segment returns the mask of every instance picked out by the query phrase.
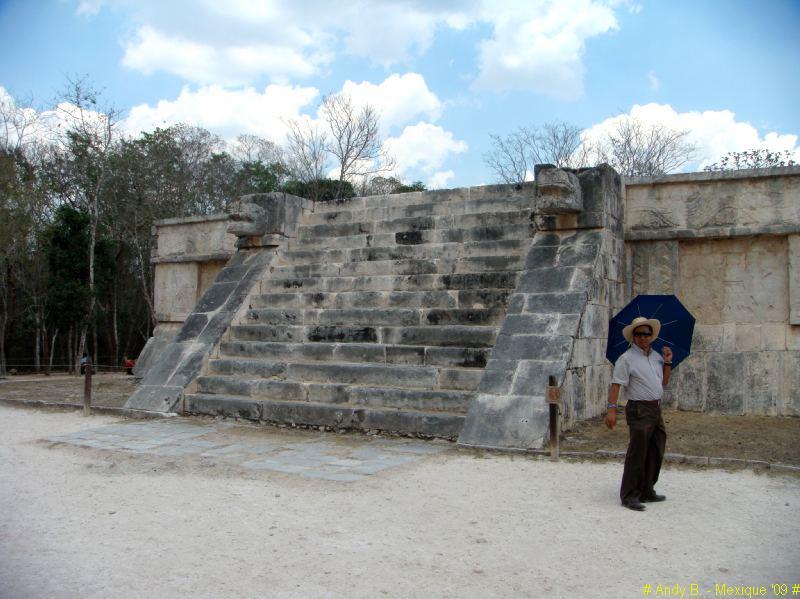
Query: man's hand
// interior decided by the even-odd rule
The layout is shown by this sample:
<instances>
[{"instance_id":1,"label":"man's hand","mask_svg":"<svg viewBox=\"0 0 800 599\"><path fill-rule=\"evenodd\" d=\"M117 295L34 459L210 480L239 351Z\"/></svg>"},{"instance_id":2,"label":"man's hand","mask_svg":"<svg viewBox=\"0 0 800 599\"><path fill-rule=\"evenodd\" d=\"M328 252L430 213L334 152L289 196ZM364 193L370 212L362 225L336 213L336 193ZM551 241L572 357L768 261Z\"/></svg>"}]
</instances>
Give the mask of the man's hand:
<instances>
[{"instance_id":1,"label":"man's hand","mask_svg":"<svg viewBox=\"0 0 800 599\"><path fill-rule=\"evenodd\" d=\"M611 429L615 428L617 418L616 409L608 409L605 418L605 423L608 428Z\"/></svg>"},{"instance_id":2,"label":"man's hand","mask_svg":"<svg viewBox=\"0 0 800 599\"><path fill-rule=\"evenodd\" d=\"M662 355L663 357L665 362L671 362L673 357L673 353L670 347L669 347L665 345L662 349Z\"/></svg>"}]
</instances>

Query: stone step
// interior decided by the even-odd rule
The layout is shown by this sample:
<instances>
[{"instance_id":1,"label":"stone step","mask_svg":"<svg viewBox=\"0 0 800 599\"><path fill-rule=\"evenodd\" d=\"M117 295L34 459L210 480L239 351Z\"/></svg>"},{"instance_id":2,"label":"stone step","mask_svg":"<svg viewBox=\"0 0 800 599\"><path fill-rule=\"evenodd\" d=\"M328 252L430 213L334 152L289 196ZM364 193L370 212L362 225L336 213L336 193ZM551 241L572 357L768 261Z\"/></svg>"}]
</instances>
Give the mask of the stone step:
<instances>
[{"instance_id":1,"label":"stone step","mask_svg":"<svg viewBox=\"0 0 800 599\"><path fill-rule=\"evenodd\" d=\"M525 258L520 255L499 255L449 259L417 259L379 260L367 262L356 262L279 266L271 267L269 273L264 275L263 280L295 278L322 278L379 275L464 274L504 271L517 271L523 269Z\"/></svg>"},{"instance_id":2,"label":"stone step","mask_svg":"<svg viewBox=\"0 0 800 599\"><path fill-rule=\"evenodd\" d=\"M224 358L234 358L256 360L263 360L268 362L327 361L343 362L420 365L456 368L484 368L491 353L491 348L416 346L401 346L377 344L297 343L245 341L231 341L220 344L220 355Z\"/></svg>"},{"instance_id":3,"label":"stone step","mask_svg":"<svg viewBox=\"0 0 800 599\"><path fill-rule=\"evenodd\" d=\"M296 343L362 343L390 345L409 345L420 346L492 348L497 336L497 326L472 326L456 325L389 327L341 325L251 325L241 324L230 327L231 341L291 342Z\"/></svg>"},{"instance_id":4,"label":"stone step","mask_svg":"<svg viewBox=\"0 0 800 599\"><path fill-rule=\"evenodd\" d=\"M465 203L479 201L489 201L496 205L508 201L523 201L527 204L532 204L535 196L535 186L533 182L517 185L490 185L477 187L449 189L432 191L360 197L330 202L315 202L314 207L314 213L350 211L384 207L410 206L430 203L439 204Z\"/></svg>"},{"instance_id":5,"label":"stone step","mask_svg":"<svg viewBox=\"0 0 800 599\"><path fill-rule=\"evenodd\" d=\"M374 275L327 277L280 277L273 275L260 281L260 293L283 292L327 292L331 293L346 292L379 291L478 290L492 290L503 289L514 290L520 271L498 271L492 272L445 274L411 275Z\"/></svg>"},{"instance_id":6,"label":"stone step","mask_svg":"<svg viewBox=\"0 0 800 599\"><path fill-rule=\"evenodd\" d=\"M313 226L318 225L343 224L363 222L378 222L414 218L483 213L513 212L517 211L530 213L533 207L533 202L527 199L519 198L510 198L505 200L482 200L447 202L428 202L408 205L394 206L371 206L354 209L345 209L322 212L315 211L304 216L304 224Z\"/></svg>"},{"instance_id":7,"label":"stone step","mask_svg":"<svg viewBox=\"0 0 800 599\"><path fill-rule=\"evenodd\" d=\"M392 388L442 390L464 390L469 391L477 389L484 369L475 368L471 369L401 365L393 364L322 362L270 362L237 358L222 358L209 361L209 374L198 379L200 392L227 393L251 396L257 394L260 384L265 380L277 381L287 383L319 383L364 386L384 386Z\"/></svg>"},{"instance_id":8,"label":"stone step","mask_svg":"<svg viewBox=\"0 0 800 599\"><path fill-rule=\"evenodd\" d=\"M433 229L376 234L361 233L354 235L335 237L324 237L316 239L305 238L302 240L290 239L287 246L290 251L331 250L356 249L370 247L391 247L397 245L411 245L445 243L459 243L521 239L531 239L535 233L534 224L528 221L528 213L509 213L495 213L494 224L483 223L467 228Z\"/></svg>"},{"instance_id":9,"label":"stone step","mask_svg":"<svg viewBox=\"0 0 800 599\"><path fill-rule=\"evenodd\" d=\"M465 417L462 409L457 413L449 411L423 411L412 407L400 409L373 406L368 402L384 391L397 399L397 404L406 400L411 407L428 392L419 392L416 396L409 392L404 396L400 390L359 388L355 401L345 404L306 401L278 400L261 400L233 395L189 394L185 400L185 411L190 414L221 416L296 425L325 426L338 429L373 430L419 434L437 437L456 438L463 428ZM447 397L429 396L431 404L435 404L435 400L446 402ZM454 396L452 400L463 401ZM468 395L464 401L468 404Z\"/></svg>"},{"instance_id":10,"label":"stone step","mask_svg":"<svg viewBox=\"0 0 800 599\"><path fill-rule=\"evenodd\" d=\"M297 293L274 293L251 296L250 307L254 309L265 308L335 308L339 309L352 308L494 308L506 306L511 292L506 289L481 289L477 290L442 291L380 291Z\"/></svg>"},{"instance_id":11,"label":"stone step","mask_svg":"<svg viewBox=\"0 0 800 599\"><path fill-rule=\"evenodd\" d=\"M524 225L530 228L531 222L530 218L531 212L516 208L512 210L491 210L487 212L456 213L433 216L420 216L385 220L381 219L327 224L302 224L297 227L297 247L323 239L329 240L363 235L372 236L368 241L381 236L403 234L434 230L458 230L509 225ZM524 236L530 236L530 229L524 229ZM388 239L382 236L382 240Z\"/></svg>"},{"instance_id":12,"label":"stone step","mask_svg":"<svg viewBox=\"0 0 800 599\"><path fill-rule=\"evenodd\" d=\"M386 326L413 326L458 324L484 326L501 324L506 312L501 308L479 309L470 308L466 309L450 308L443 309L383 308L317 309L260 308L247 310L241 324L290 325L357 325Z\"/></svg>"},{"instance_id":13,"label":"stone step","mask_svg":"<svg viewBox=\"0 0 800 599\"><path fill-rule=\"evenodd\" d=\"M340 264L352 262L369 262L391 260L409 260L454 259L497 256L521 255L527 252L531 239L504 239L498 240L467 242L430 243L417 245L395 245L379 247L340 249L315 249L287 251L279 254L275 265L319 265Z\"/></svg>"}]
</instances>

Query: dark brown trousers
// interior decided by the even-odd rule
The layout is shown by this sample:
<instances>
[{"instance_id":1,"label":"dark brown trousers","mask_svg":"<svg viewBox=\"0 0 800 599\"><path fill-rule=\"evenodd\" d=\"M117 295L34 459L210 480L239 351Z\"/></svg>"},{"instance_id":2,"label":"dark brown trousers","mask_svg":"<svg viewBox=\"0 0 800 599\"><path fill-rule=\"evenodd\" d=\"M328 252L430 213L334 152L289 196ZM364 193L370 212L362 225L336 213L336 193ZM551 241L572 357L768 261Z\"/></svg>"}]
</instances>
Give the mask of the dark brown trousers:
<instances>
[{"instance_id":1,"label":"dark brown trousers","mask_svg":"<svg viewBox=\"0 0 800 599\"><path fill-rule=\"evenodd\" d=\"M623 504L639 501L655 494L654 486L658 479L665 451L666 431L660 406L643 404L636 401L628 401L625 410L626 420L629 427L629 443L626 455L620 491L620 497Z\"/></svg>"}]
</instances>

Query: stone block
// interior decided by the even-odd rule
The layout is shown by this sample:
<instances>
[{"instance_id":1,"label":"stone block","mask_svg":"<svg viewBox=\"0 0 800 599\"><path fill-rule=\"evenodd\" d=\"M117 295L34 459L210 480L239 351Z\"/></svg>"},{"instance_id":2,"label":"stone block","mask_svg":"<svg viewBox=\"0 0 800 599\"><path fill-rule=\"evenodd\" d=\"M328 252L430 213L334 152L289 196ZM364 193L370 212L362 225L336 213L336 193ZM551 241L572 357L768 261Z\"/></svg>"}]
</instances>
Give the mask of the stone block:
<instances>
[{"instance_id":1,"label":"stone block","mask_svg":"<svg viewBox=\"0 0 800 599\"><path fill-rule=\"evenodd\" d=\"M571 267L578 266L589 267L593 265L597 259L600 246L596 244L585 244L581 245L565 245L558 248L557 265L560 267Z\"/></svg>"},{"instance_id":2,"label":"stone block","mask_svg":"<svg viewBox=\"0 0 800 599\"><path fill-rule=\"evenodd\" d=\"M583 210L582 193L580 183L577 176L574 172L551 165L535 165L535 171L537 212L544 214L558 214L566 212L579 212Z\"/></svg>"},{"instance_id":3,"label":"stone block","mask_svg":"<svg viewBox=\"0 0 800 599\"><path fill-rule=\"evenodd\" d=\"M125 409L131 409L162 412L166 413L173 412L177 410L184 393L184 388L181 386L172 387L163 385L151 385L141 384L125 403Z\"/></svg>"},{"instance_id":4,"label":"stone block","mask_svg":"<svg viewBox=\"0 0 800 599\"><path fill-rule=\"evenodd\" d=\"M673 373L668 387L671 391L678 409L689 411L703 411L705 406L706 386L706 376L708 372L703 354L694 353L684 360Z\"/></svg>"},{"instance_id":5,"label":"stone block","mask_svg":"<svg viewBox=\"0 0 800 599\"><path fill-rule=\"evenodd\" d=\"M307 401L308 391L307 386L301 383L290 381L259 380L251 383L250 390L251 395L256 398L267 399L273 399L283 401Z\"/></svg>"},{"instance_id":6,"label":"stone block","mask_svg":"<svg viewBox=\"0 0 800 599\"><path fill-rule=\"evenodd\" d=\"M155 310L161 321L176 320L181 321L192 312L198 297L199 269L198 263L191 262L159 264L155 270L154 283Z\"/></svg>"},{"instance_id":7,"label":"stone block","mask_svg":"<svg viewBox=\"0 0 800 599\"><path fill-rule=\"evenodd\" d=\"M522 360L519 363L518 370L514 379L512 390L512 395L544 395L548 384L549 376L555 376L559 385L563 378L566 367L566 355L562 361L544 361Z\"/></svg>"},{"instance_id":8,"label":"stone block","mask_svg":"<svg viewBox=\"0 0 800 599\"><path fill-rule=\"evenodd\" d=\"M780 395L779 407L781 415L792 416L800 416L800 351L787 351L779 353L780 383L779 391Z\"/></svg>"},{"instance_id":9,"label":"stone block","mask_svg":"<svg viewBox=\"0 0 800 599\"><path fill-rule=\"evenodd\" d=\"M507 306L512 293L506 290L478 289L476 290L462 290L457 292L457 302L459 308L499 308ZM452 296L446 296L449 300L439 302L439 307L457 307L449 304L452 302ZM426 303L424 296L420 301L420 305L431 305L431 301ZM523 304L520 304L520 311Z\"/></svg>"},{"instance_id":10,"label":"stone block","mask_svg":"<svg viewBox=\"0 0 800 599\"><path fill-rule=\"evenodd\" d=\"M430 366L440 366L474 368L485 368L492 350L488 348L452 348L428 347L423 349L425 357L424 364Z\"/></svg>"},{"instance_id":11,"label":"stone block","mask_svg":"<svg viewBox=\"0 0 800 599\"><path fill-rule=\"evenodd\" d=\"M507 348L496 348L497 354L503 359L512 360L560 361L565 360L571 348L573 339L567 336L531 335L518 334L510 337L510 342Z\"/></svg>"},{"instance_id":12,"label":"stone block","mask_svg":"<svg viewBox=\"0 0 800 599\"><path fill-rule=\"evenodd\" d=\"M221 307L228 299L236 287L238 282L231 281L223 283L215 283L205 292L195 308L193 312L200 313L213 312Z\"/></svg>"},{"instance_id":13,"label":"stone block","mask_svg":"<svg viewBox=\"0 0 800 599\"><path fill-rule=\"evenodd\" d=\"M392 364L422 365L426 363L426 348L422 347L400 346L388 346L385 348L386 356L386 362Z\"/></svg>"},{"instance_id":14,"label":"stone block","mask_svg":"<svg viewBox=\"0 0 800 599\"><path fill-rule=\"evenodd\" d=\"M793 325L786 328L786 350L800 350L800 326Z\"/></svg>"},{"instance_id":15,"label":"stone block","mask_svg":"<svg viewBox=\"0 0 800 599\"><path fill-rule=\"evenodd\" d=\"M547 268L547 269L555 267L557 263L557 259L560 247L556 245L550 245L548 246L533 246L528 250L525 263L525 269L534 270ZM564 265L569 267L569 264Z\"/></svg>"},{"instance_id":16,"label":"stone block","mask_svg":"<svg viewBox=\"0 0 800 599\"><path fill-rule=\"evenodd\" d=\"M607 339L608 335L609 311L608 307L589 303L583 312L580 325L579 337L588 338L600 338Z\"/></svg>"},{"instance_id":17,"label":"stone block","mask_svg":"<svg viewBox=\"0 0 800 599\"><path fill-rule=\"evenodd\" d=\"M509 393L512 386L516 363L507 369L489 369L488 367L492 361L490 360L486 370L484 370L482 377L477 389L479 393L495 395L505 395Z\"/></svg>"},{"instance_id":18,"label":"stone block","mask_svg":"<svg viewBox=\"0 0 800 599\"><path fill-rule=\"evenodd\" d=\"M706 410L713 413L736 414L743 414L745 410L745 399L749 392L749 385L743 380L746 369L743 355L738 353L709 353L706 359Z\"/></svg>"},{"instance_id":19,"label":"stone block","mask_svg":"<svg viewBox=\"0 0 800 599\"><path fill-rule=\"evenodd\" d=\"M314 364L291 363L288 370L288 378L292 380L337 383L356 385L372 385L409 388L434 388L436 381L436 372L433 368L398 365L324 363Z\"/></svg>"},{"instance_id":20,"label":"stone block","mask_svg":"<svg viewBox=\"0 0 800 599\"><path fill-rule=\"evenodd\" d=\"M495 341L496 333L495 327L442 326L437 327L421 327L385 328L381 330L381 343L393 345L406 345L425 346L432 345L446 347L492 347Z\"/></svg>"},{"instance_id":21,"label":"stone block","mask_svg":"<svg viewBox=\"0 0 800 599\"><path fill-rule=\"evenodd\" d=\"M185 412L189 414L216 416L257 421L261 418L260 402L255 400L211 395L191 394L186 396L185 407Z\"/></svg>"},{"instance_id":22,"label":"stone block","mask_svg":"<svg viewBox=\"0 0 800 599\"><path fill-rule=\"evenodd\" d=\"M744 372L749 392L745 402L746 413L760 415L777 415L780 390L780 377L781 371L780 367L779 352L750 352L743 354L746 368Z\"/></svg>"},{"instance_id":23,"label":"stone block","mask_svg":"<svg viewBox=\"0 0 800 599\"><path fill-rule=\"evenodd\" d=\"M567 293L542 293L529 295L526 302L525 311L528 313L546 313L544 314L559 313L578 314L582 312L588 295L584 292L569 292Z\"/></svg>"},{"instance_id":24,"label":"stone block","mask_svg":"<svg viewBox=\"0 0 800 599\"><path fill-rule=\"evenodd\" d=\"M543 396L513 396L479 395L472 403L459 438L459 444L467 446L525 448L540 448L546 439L548 428L548 409Z\"/></svg>"},{"instance_id":25,"label":"stone block","mask_svg":"<svg viewBox=\"0 0 800 599\"><path fill-rule=\"evenodd\" d=\"M698 352L709 351L719 352L723 350L723 325L713 325L695 324L694 333L692 340L692 351ZM734 347L729 348L732 351Z\"/></svg>"},{"instance_id":26,"label":"stone block","mask_svg":"<svg viewBox=\"0 0 800 599\"><path fill-rule=\"evenodd\" d=\"M724 323L722 326L722 352L732 352L736 351L736 331L737 327L736 323Z\"/></svg>"},{"instance_id":27,"label":"stone block","mask_svg":"<svg viewBox=\"0 0 800 599\"><path fill-rule=\"evenodd\" d=\"M555 334L576 337L581 318L581 314L558 314L558 323L555 330Z\"/></svg>"},{"instance_id":28,"label":"stone block","mask_svg":"<svg viewBox=\"0 0 800 599\"><path fill-rule=\"evenodd\" d=\"M438 380L436 386L437 389L455 390L465 390L467 391L476 389L480 382L484 371L476 369L440 369L438 375Z\"/></svg>"},{"instance_id":29,"label":"stone block","mask_svg":"<svg viewBox=\"0 0 800 599\"><path fill-rule=\"evenodd\" d=\"M737 351L757 351L761 349L761 325L741 324L737 324L736 329L735 345Z\"/></svg>"},{"instance_id":30,"label":"stone block","mask_svg":"<svg viewBox=\"0 0 800 599\"><path fill-rule=\"evenodd\" d=\"M545 335L554 333L558 320L558 314L513 314L508 316L504 319L500 334L501 335L534 334Z\"/></svg>"},{"instance_id":31,"label":"stone block","mask_svg":"<svg viewBox=\"0 0 800 599\"><path fill-rule=\"evenodd\" d=\"M762 350L786 350L786 331L788 327L784 324L765 323L761 326Z\"/></svg>"},{"instance_id":32,"label":"stone block","mask_svg":"<svg viewBox=\"0 0 800 599\"><path fill-rule=\"evenodd\" d=\"M789 324L794 325L800 325L800 234L793 234L788 236L787 240L788 248L788 269L789 277L788 281L789 301Z\"/></svg>"},{"instance_id":33,"label":"stone block","mask_svg":"<svg viewBox=\"0 0 800 599\"><path fill-rule=\"evenodd\" d=\"M348 385L330 384L313 384L308 386L308 401L313 402L339 404L347 403L351 401L350 387Z\"/></svg>"}]
</instances>

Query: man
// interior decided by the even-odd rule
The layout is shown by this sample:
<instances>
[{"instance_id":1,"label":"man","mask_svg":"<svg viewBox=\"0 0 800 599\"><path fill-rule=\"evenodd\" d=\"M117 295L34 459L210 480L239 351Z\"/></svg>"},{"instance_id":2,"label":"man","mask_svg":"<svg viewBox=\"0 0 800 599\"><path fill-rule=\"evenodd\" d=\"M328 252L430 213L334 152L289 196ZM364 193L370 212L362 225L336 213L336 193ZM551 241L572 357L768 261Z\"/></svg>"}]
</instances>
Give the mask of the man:
<instances>
[{"instance_id":1,"label":"man","mask_svg":"<svg viewBox=\"0 0 800 599\"><path fill-rule=\"evenodd\" d=\"M666 433L660 405L664 388L670 380L673 352L667 345L662 350L662 356L652 350L651 344L658 336L661 326L659 320L636 317L632 323L623 329L623 336L632 345L617 361L614 368L608 402L605 422L609 429L613 429L616 423L620 386L626 387L626 402L625 415L629 430L629 439L620 491L622 505L632 510L641 511L645 509L643 503L664 501L666 497L655 492L654 486L657 481L664 456Z\"/></svg>"}]
</instances>

